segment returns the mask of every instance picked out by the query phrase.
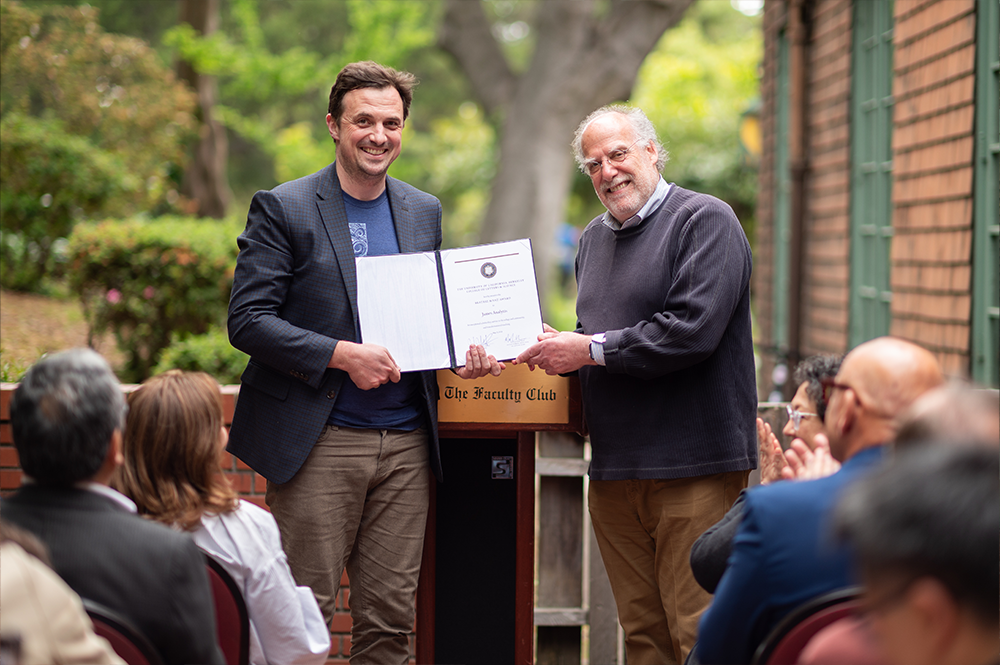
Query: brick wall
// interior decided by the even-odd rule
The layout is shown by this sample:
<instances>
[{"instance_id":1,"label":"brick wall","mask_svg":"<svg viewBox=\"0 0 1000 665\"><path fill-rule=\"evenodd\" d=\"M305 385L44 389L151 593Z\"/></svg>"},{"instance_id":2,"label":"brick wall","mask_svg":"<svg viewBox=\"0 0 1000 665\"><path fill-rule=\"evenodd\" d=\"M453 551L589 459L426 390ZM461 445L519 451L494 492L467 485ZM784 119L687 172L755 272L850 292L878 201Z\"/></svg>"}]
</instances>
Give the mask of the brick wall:
<instances>
[{"instance_id":1,"label":"brick wall","mask_svg":"<svg viewBox=\"0 0 1000 665\"><path fill-rule=\"evenodd\" d=\"M17 452L13 445L9 406L11 396L16 384L0 383L0 494L8 495L20 486L22 477ZM328 665L346 665L350 651L351 637L351 620L349 612L349 584L345 571L334 618L331 624L331 649ZM264 498L267 481L242 462L226 453L224 465L225 474L239 491L241 497L265 508ZM230 424L239 386L223 386L225 424ZM122 386L128 392L137 386Z\"/></svg>"},{"instance_id":2,"label":"brick wall","mask_svg":"<svg viewBox=\"0 0 1000 665\"><path fill-rule=\"evenodd\" d=\"M975 0L896 0L894 7L893 210L891 256L892 319L890 333L911 340L935 352L948 375L967 375L969 367L974 109ZM850 127L852 0L815 0L811 1L811 32L807 49L806 130L807 135L802 306L802 355L846 351L848 343L850 268ZM765 56L761 92L763 103L763 138L755 258L754 300L759 341L767 347L773 338L771 327L774 172L774 94L777 71L777 40L789 0L767 0L764 17Z\"/></svg>"},{"instance_id":3,"label":"brick wall","mask_svg":"<svg viewBox=\"0 0 1000 665\"><path fill-rule=\"evenodd\" d=\"M968 374L971 273L975 39L976 35L975 0L932 2L925 0L897 0L895 4L894 106L893 161L894 166L892 268L892 334L910 339L934 351L949 375Z\"/></svg>"},{"instance_id":4,"label":"brick wall","mask_svg":"<svg viewBox=\"0 0 1000 665\"><path fill-rule=\"evenodd\" d=\"M763 149L758 168L758 192L755 233L753 238L754 262L752 280L752 303L755 317L756 341L763 348L758 369L759 392L762 399L766 398L770 388L770 374L776 362L775 354L767 349L773 348L775 337L773 326L774 236L774 193L776 185L775 160L775 150L766 148L774 145L776 133L776 81L778 66L778 35L785 21L785 8L783 3L771 2L765 4L763 17L764 49L763 71L760 87L761 109L760 124Z\"/></svg>"},{"instance_id":5,"label":"brick wall","mask_svg":"<svg viewBox=\"0 0 1000 665\"><path fill-rule=\"evenodd\" d=\"M805 211L803 223L804 251L802 266L802 357L821 352L841 353L847 349L849 280L850 168L850 93L852 0L817 0L811 3L811 31L806 64L806 154ZM765 347L773 346L772 313L773 292L775 165L777 49L780 31L788 25L788 0L769 0L765 5L763 24L765 43L761 86L763 151L760 166L753 295L758 342ZM766 352L761 359L761 376L769 374L776 358ZM798 111L790 107L790 115Z\"/></svg>"},{"instance_id":6,"label":"brick wall","mask_svg":"<svg viewBox=\"0 0 1000 665\"><path fill-rule=\"evenodd\" d=\"M802 325L802 357L821 352L841 353L847 348L849 283L850 165L850 122L852 4L850 0L820 0L814 3L812 17L812 35L807 57L806 157L808 164L806 179L804 234Z\"/></svg>"}]
</instances>

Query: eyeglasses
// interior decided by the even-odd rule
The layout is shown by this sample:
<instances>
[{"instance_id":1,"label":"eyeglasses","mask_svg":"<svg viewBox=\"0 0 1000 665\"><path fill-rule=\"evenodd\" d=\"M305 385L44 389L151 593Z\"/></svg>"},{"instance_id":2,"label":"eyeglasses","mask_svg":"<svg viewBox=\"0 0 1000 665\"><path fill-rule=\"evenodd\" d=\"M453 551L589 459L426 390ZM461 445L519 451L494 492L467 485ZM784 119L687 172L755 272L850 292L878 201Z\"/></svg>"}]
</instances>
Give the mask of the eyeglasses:
<instances>
[{"instance_id":1,"label":"eyeglasses","mask_svg":"<svg viewBox=\"0 0 1000 665\"><path fill-rule=\"evenodd\" d=\"M854 394L854 398L857 404L873 415L882 418L894 418L891 414L871 406L862 401L858 391L853 387L845 383L837 382L832 376L819 380L822 387L823 402L829 405L834 389L847 390L851 390Z\"/></svg>"},{"instance_id":2,"label":"eyeglasses","mask_svg":"<svg viewBox=\"0 0 1000 665\"><path fill-rule=\"evenodd\" d=\"M803 412L793 409L792 405L787 403L786 410L789 418L793 423L794 429L797 431L800 427L802 419L806 417L818 417L819 414Z\"/></svg>"},{"instance_id":3,"label":"eyeglasses","mask_svg":"<svg viewBox=\"0 0 1000 665\"><path fill-rule=\"evenodd\" d=\"M611 164L620 164L625 160L630 153L632 149L641 139L638 139L626 148L613 150L606 156L606 160ZM583 168L590 176L594 176L602 170L604 162L604 158L600 160L591 160L584 163Z\"/></svg>"},{"instance_id":4,"label":"eyeglasses","mask_svg":"<svg viewBox=\"0 0 1000 665\"><path fill-rule=\"evenodd\" d=\"M826 377L819 380L822 387L822 394L824 403L829 404L830 399L835 389L847 390L849 389L855 392L856 398L860 404L860 400L857 396L857 392L848 384L837 382L834 377Z\"/></svg>"}]
</instances>

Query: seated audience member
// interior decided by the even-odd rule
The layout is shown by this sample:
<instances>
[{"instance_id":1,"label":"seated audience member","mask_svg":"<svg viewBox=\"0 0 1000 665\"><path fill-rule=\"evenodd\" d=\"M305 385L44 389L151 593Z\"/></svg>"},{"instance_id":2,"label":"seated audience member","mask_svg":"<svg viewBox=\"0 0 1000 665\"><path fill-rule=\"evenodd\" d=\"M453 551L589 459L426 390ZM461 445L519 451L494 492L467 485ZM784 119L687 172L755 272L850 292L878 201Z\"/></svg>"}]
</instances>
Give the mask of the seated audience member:
<instances>
[{"instance_id":1,"label":"seated audience member","mask_svg":"<svg viewBox=\"0 0 1000 665\"><path fill-rule=\"evenodd\" d=\"M124 464L119 470L114 485L136 503L139 514L190 533L196 544L218 560L235 580L244 596L251 623L250 662L255 665L325 663L330 649L330 633L310 588L296 586L282 548L277 524L269 512L249 502L239 500L222 473L220 462L229 436L223 422L222 397L216 381L205 373L184 373L174 370L149 379L130 396L124 436Z\"/></svg>"},{"instance_id":2,"label":"seated audience member","mask_svg":"<svg viewBox=\"0 0 1000 665\"><path fill-rule=\"evenodd\" d=\"M787 436L796 437L812 445L819 433L825 435L823 420L827 404L823 396L822 380L835 377L843 357L830 355L816 355L801 361L796 368L792 378L799 387L788 406L789 418L782 431ZM690 560L695 579L708 593L714 593L725 570L732 547L732 542L743 514L744 496L748 490L743 490L727 514L698 538L692 547ZM761 484L782 480L782 470L788 466L779 443L768 424L758 417L757 424L760 456Z\"/></svg>"},{"instance_id":3,"label":"seated audience member","mask_svg":"<svg viewBox=\"0 0 1000 665\"><path fill-rule=\"evenodd\" d=\"M45 357L30 369L11 398L10 411L13 438L25 476L24 485L11 497L2 499L3 518L33 534L46 545L55 571L82 598L91 599L125 616L148 638L167 664L223 664L223 657L217 645L212 597L203 556L190 537L136 516L134 503L107 485L121 458L121 433L125 404L121 388L106 361L91 349L76 349Z\"/></svg>"},{"instance_id":4,"label":"seated audience member","mask_svg":"<svg viewBox=\"0 0 1000 665\"><path fill-rule=\"evenodd\" d=\"M20 665L50 665L54 663L65 665L124 665L124 661L118 657L106 640L94 634L91 622L78 596L49 568L43 545L28 533L2 521L0 525L0 623L0 635L14 652L14 662Z\"/></svg>"},{"instance_id":5,"label":"seated audience member","mask_svg":"<svg viewBox=\"0 0 1000 665\"><path fill-rule=\"evenodd\" d=\"M983 389L962 382L954 382L927 392L916 400L901 418L901 424L894 443L895 454L905 453L915 446L928 443L942 445L978 444L995 447L1000 446L1000 392ZM872 639L867 624L855 618L846 618L820 631L810 642L800 658L799 665L881 665L885 662L871 645Z\"/></svg>"},{"instance_id":6,"label":"seated audience member","mask_svg":"<svg viewBox=\"0 0 1000 665\"><path fill-rule=\"evenodd\" d=\"M940 369L933 355L920 347L899 339L883 337L859 345L846 356L835 378L823 382L827 404L825 423L832 457L844 466L831 476L810 481L777 483L746 493L744 515L733 542L733 550L728 567L719 584L712 604L701 618L697 652L700 663L748 663L762 640L787 613L812 597L851 585L849 549L833 542L829 528L833 507L845 489L880 466L886 445L894 439L900 414L921 394L943 383Z\"/></svg>"},{"instance_id":7,"label":"seated audience member","mask_svg":"<svg viewBox=\"0 0 1000 665\"><path fill-rule=\"evenodd\" d=\"M1000 392L976 387L967 383L952 382L923 396L914 403L904 416L896 440L896 448L901 449L917 442L938 441L979 443L1000 446Z\"/></svg>"},{"instance_id":8,"label":"seated audience member","mask_svg":"<svg viewBox=\"0 0 1000 665\"><path fill-rule=\"evenodd\" d=\"M905 450L881 473L857 484L842 500L836 511L837 532L851 543L857 555L864 584L863 612L883 660L894 665L996 665L1000 651L1000 612L997 593L1000 577L997 555L1000 544L1000 457L995 449L982 446L956 446L944 443Z\"/></svg>"},{"instance_id":9,"label":"seated audience member","mask_svg":"<svg viewBox=\"0 0 1000 665\"><path fill-rule=\"evenodd\" d=\"M787 406L789 418L782 431L783 435L803 441L809 449L815 449L815 435L826 434L823 426L826 404L823 394L822 380L834 377L839 369L843 357L838 355L819 354L800 361L793 374L793 381L798 388ZM772 431L769 424L758 418L757 423L761 477L761 484L766 485L779 480L794 478L794 473L788 469L788 463L779 441Z\"/></svg>"},{"instance_id":10,"label":"seated audience member","mask_svg":"<svg viewBox=\"0 0 1000 665\"><path fill-rule=\"evenodd\" d=\"M888 665L879 654L874 637L864 619L858 616L852 615L840 619L822 629L810 639L799 655L796 665Z\"/></svg>"}]
</instances>

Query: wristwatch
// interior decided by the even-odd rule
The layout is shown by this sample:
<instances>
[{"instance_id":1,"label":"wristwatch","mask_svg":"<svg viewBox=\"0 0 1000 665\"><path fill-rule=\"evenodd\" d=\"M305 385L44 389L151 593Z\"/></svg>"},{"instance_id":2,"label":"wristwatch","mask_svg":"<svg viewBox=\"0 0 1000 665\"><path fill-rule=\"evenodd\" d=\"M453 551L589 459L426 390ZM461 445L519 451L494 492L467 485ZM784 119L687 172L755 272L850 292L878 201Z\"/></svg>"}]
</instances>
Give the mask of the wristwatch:
<instances>
[{"instance_id":1,"label":"wristwatch","mask_svg":"<svg viewBox=\"0 0 1000 665\"><path fill-rule=\"evenodd\" d=\"M606 340L606 333L599 333L592 336L589 349L591 359L598 363L600 365L604 365L604 350L603 346Z\"/></svg>"}]
</instances>

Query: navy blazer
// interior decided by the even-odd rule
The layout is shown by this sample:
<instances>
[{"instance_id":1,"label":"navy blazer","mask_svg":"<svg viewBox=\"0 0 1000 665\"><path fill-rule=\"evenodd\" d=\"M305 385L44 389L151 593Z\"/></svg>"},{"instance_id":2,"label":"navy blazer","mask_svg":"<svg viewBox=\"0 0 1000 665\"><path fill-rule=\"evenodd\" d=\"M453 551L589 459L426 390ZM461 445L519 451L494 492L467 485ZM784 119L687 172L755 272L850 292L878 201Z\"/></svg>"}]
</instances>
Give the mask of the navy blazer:
<instances>
[{"instance_id":1,"label":"navy blazer","mask_svg":"<svg viewBox=\"0 0 1000 665\"><path fill-rule=\"evenodd\" d=\"M85 489L53 487L27 484L2 502L2 518L32 533L46 545L55 571L81 597L97 601L127 618L147 637L168 665L203 663L221 665L225 662L216 642L214 607L203 555L189 536L133 514L110 498Z\"/></svg>"},{"instance_id":2,"label":"navy blazer","mask_svg":"<svg viewBox=\"0 0 1000 665\"><path fill-rule=\"evenodd\" d=\"M238 237L239 252L229 306L228 331L232 345L251 356L243 374L227 450L274 483L288 482L302 466L328 420L344 381L352 380L346 372L327 367L339 339L360 343L355 257L335 163L317 172L253 196L244 232ZM441 204L436 198L398 180L387 177L388 197L401 253L432 251L441 247ZM420 373L431 447L430 465L438 479L442 478L437 429L437 386L435 372Z\"/></svg>"},{"instance_id":3,"label":"navy blazer","mask_svg":"<svg viewBox=\"0 0 1000 665\"><path fill-rule=\"evenodd\" d=\"M848 486L877 468L882 462L884 447L863 449L846 462L838 472L828 477L810 481L785 481L758 488L746 493L744 514L733 543L733 551L712 602L700 620L697 650L699 663L733 665L750 662L757 647L780 620L797 606L822 594L855 584L850 547L835 541L831 528L833 511L839 498Z\"/></svg>"}]
</instances>

